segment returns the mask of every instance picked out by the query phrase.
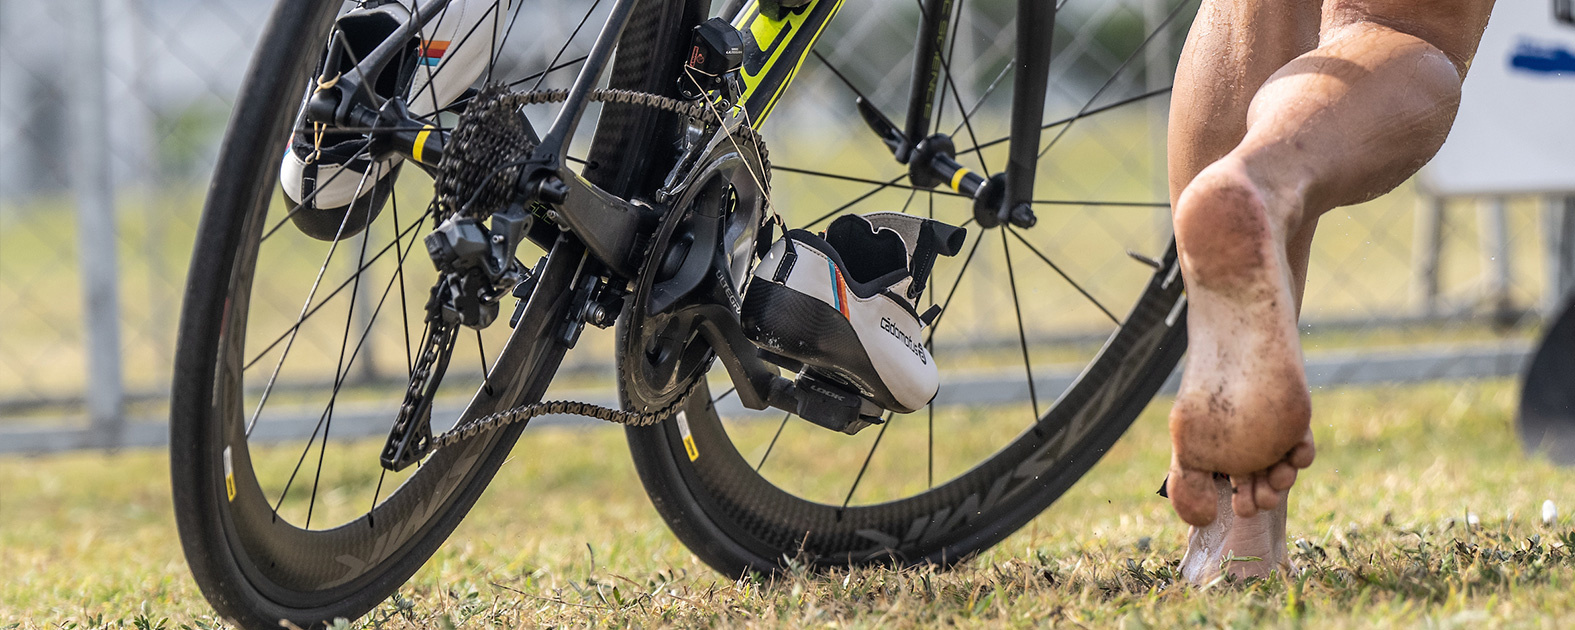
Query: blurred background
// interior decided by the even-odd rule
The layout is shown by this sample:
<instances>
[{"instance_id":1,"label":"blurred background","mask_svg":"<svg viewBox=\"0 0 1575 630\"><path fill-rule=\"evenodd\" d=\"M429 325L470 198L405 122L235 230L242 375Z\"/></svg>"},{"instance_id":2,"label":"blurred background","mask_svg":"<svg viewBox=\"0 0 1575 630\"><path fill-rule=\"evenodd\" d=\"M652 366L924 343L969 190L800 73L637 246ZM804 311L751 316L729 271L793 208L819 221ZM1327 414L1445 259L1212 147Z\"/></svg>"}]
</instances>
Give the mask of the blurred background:
<instances>
[{"instance_id":1,"label":"blurred background","mask_svg":"<svg viewBox=\"0 0 1575 630\"><path fill-rule=\"evenodd\" d=\"M230 110L271 3L252 0L6 0L0 3L0 453L162 445L179 307L204 193ZM1540 326L1571 286L1575 212L1566 181L1505 182L1526 171L1479 145L1453 141L1436 168L1379 200L1328 214L1315 245L1303 320L1311 384L1316 388L1362 384L1480 378L1518 374ZM1058 25L1048 120L1112 103L1132 103L1077 124L1058 150L1075 152L1040 175L1069 198L1164 200L1163 147L1167 89L1195 3L1069 0ZM830 59L849 60L851 78L888 112L901 112L908 85L908 43L918 23L916 2L870 0L846 7L824 41L839 42ZM799 113L798 104L849 98L838 80L811 61L766 135L775 164L803 166L824 159L878 162L883 156L855 118ZM1106 238L1145 255L1158 256L1168 238L1167 210L1042 209L1040 222L1063 244ZM1012 2L975 0L959 26L955 57L974 60L978 79L956 87L967 103L985 93L1011 55ZM1529 119L1515 109L1540 102L1486 89L1469 93L1461 124L1466 137L1505 140L1493 125ZM780 205L827 210L858 192L780 173L773 182ZM1493 27L1536 31L1541 51L1569 45L1542 2L1524 3L1525 18L1500 16L1518 7L1501 6ZM1510 30L1485 42L1474 74L1512 77L1528 36ZM1095 285L1139 269L1120 247L1080 261L1073 272ZM611 354L595 342L570 357L566 368L597 382L610 400ZM526 24L547 26L577 20L580 13L527 6ZM997 134L1004 130L1005 99L995 98L980 110ZM1559 94L1569 80L1556 69L1524 80ZM555 52L526 45L515 52L528 62ZM985 311L1012 308L998 296L970 306ZM1001 336L982 330L969 342L998 345ZM1078 335L1035 336L1047 348ZM1099 164L1100 175L1071 181L1088 164ZM1544 139L1563 139L1561 128L1533 131ZM1538 164L1557 164L1562 158L1537 155Z\"/></svg>"}]
</instances>

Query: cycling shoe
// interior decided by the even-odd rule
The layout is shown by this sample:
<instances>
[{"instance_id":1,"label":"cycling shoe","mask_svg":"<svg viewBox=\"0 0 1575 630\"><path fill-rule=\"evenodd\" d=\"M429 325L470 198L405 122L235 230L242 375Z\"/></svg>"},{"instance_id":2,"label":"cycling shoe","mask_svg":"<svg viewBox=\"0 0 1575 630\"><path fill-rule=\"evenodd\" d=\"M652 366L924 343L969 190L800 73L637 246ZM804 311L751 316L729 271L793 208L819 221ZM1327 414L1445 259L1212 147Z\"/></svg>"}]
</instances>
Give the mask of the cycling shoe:
<instances>
[{"instance_id":1,"label":"cycling shoe","mask_svg":"<svg viewBox=\"0 0 1575 630\"><path fill-rule=\"evenodd\" d=\"M300 115L281 166L280 182L291 207L291 220L304 233L321 240L337 240L357 234L378 215L389 194L402 159L398 156L369 156L365 151L368 141L364 134L326 130L320 134L305 131L309 126ZM482 75L491 57L491 45L501 33L510 2L491 3L474 0L455 0L383 70L372 90L384 99L402 94L412 115L426 117L453 103ZM335 41L342 39L349 54L325 55L315 76L332 78L350 69L411 18L413 0L389 0L367 3L337 18ZM324 69L331 59L338 65L332 72Z\"/></svg>"},{"instance_id":2,"label":"cycling shoe","mask_svg":"<svg viewBox=\"0 0 1575 630\"><path fill-rule=\"evenodd\" d=\"M938 371L920 333L941 311L937 306L920 315L917 305L937 255L955 256L965 242L966 230L924 218L893 212L879 212L866 215L844 215L832 223L822 237L803 230L793 230L774 243L755 270L744 301L740 319L746 336L762 348L770 361L857 389L862 396L888 410L906 414L928 405L938 391Z\"/></svg>"}]
</instances>

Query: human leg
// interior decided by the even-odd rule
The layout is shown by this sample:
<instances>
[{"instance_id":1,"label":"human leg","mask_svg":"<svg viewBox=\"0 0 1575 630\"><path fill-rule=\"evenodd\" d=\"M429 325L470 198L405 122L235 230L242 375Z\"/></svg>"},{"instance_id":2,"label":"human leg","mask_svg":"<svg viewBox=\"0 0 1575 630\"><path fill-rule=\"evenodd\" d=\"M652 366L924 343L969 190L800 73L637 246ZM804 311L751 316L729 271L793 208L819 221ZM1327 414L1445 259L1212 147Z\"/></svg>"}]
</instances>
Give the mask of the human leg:
<instances>
[{"instance_id":1,"label":"human leg","mask_svg":"<svg viewBox=\"0 0 1575 630\"><path fill-rule=\"evenodd\" d=\"M1332 0L1324 5L1319 47L1293 59L1271 75L1253 95L1240 142L1181 186L1175 205L1176 236L1189 298L1190 356L1171 421L1174 454L1169 493L1179 515L1194 525L1208 525L1218 514L1219 491L1209 472L1231 473L1236 490L1232 502L1239 517L1253 517L1259 509L1281 508L1298 469L1311 464L1310 411L1295 324L1316 217L1332 208L1369 199L1397 186L1437 151L1453 120L1461 78L1485 23L1491 0L1446 0L1442 2ZM1186 163L1172 165L1184 175Z\"/></svg>"},{"instance_id":2,"label":"human leg","mask_svg":"<svg viewBox=\"0 0 1575 630\"><path fill-rule=\"evenodd\" d=\"M1321 9L1317 0L1294 2L1222 0L1203 0L1178 62L1171 104L1167 139L1169 176L1173 204L1199 171L1226 155L1240 143L1247 131L1247 113L1254 94L1276 70L1317 45ZM1192 562L1215 554L1198 544L1205 539L1223 539L1230 526L1220 522L1208 532L1193 531L1188 557ZM1215 484L1210 473L1190 481L1229 494L1229 485ZM1279 528L1283 529L1284 510L1277 515ZM1206 508L1195 503L1187 504L1201 511ZM1228 499L1215 501L1228 507Z\"/></svg>"}]
</instances>

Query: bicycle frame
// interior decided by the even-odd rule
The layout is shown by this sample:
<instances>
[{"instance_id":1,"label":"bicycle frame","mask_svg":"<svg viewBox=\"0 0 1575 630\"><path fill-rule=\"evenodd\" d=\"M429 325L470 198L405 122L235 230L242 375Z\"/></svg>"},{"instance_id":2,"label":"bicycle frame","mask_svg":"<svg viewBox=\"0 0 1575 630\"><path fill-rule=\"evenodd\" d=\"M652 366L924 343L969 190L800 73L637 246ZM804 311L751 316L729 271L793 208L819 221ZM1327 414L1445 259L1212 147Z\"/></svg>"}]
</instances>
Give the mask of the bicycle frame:
<instances>
[{"instance_id":1,"label":"bicycle frame","mask_svg":"<svg viewBox=\"0 0 1575 630\"><path fill-rule=\"evenodd\" d=\"M1030 203L1034 185L1055 13L1054 3L1037 0L1018 0L1016 61L1007 170L988 179L956 163L949 137L928 134L937 86L946 63L942 53L953 8L953 0L924 0L905 123L900 132L868 103L860 102L861 112L887 143L899 163L907 164L915 184L932 186L945 182L957 192L975 198L975 218L986 229L1009 221L1024 228L1034 224ZM593 185L568 168L561 157L573 138L588 102L586 97L600 79L639 0L616 0L574 81L564 105L524 166L516 186L524 198L555 205L556 215L610 271L629 278L639 272L632 246L641 231L650 227L650 213ZM737 7L732 24L748 33L744 72L745 93L739 100L747 120L757 127L765 119L844 0L818 0L776 21L761 14L758 0L730 3ZM432 0L416 9L414 18L338 80L336 87L313 98L313 120L341 125L396 129L413 121L377 99L366 86L399 53L399 41L407 41L443 12L452 0ZM395 146L410 159L423 152L424 164L435 167L440 152Z\"/></svg>"},{"instance_id":2,"label":"bicycle frame","mask_svg":"<svg viewBox=\"0 0 1575 630\"><path fill-rule=\"evenodd\" d=\"M985 229L1009 223L1026 229L1036 222L1029 205L1034 184L1055 13L1053 2L1019 0L1009 159L1006 170L987 178L958 164L950 137L929 133L937 86L947 62L942 53L953 11L953 0L923 0L906 120L901 131L864 98L858 100L860 114L900 162L908 165L910 178L916 187L933 187L943 182L974 200L974 220ZM564 231L547 230L539 244L553 251L575 240L600 266L576 271L574 301L588 300L600 292L601 276L636 278L644 257L635 242L652 229L666 211L634 203L604 191L567 167L563 156L575 134L592 90L598 83L639 0L616 0L550 128L519 166L516 200L499 216L514 229L535 219L522 209L546 203L543 215ZM816 0L798 9L775 8L774 19L761 10L760 0L732 3L734 27L748 34L741 71L744 87L731 120L760 126L789 85L819 36L840 8L844 0ZM390 130L394 150L431 168L441 161L441 150L423 146L431 135L443 135L411 118L398 101L380 102L366 87L398 53L398 47L443 12L451 0L433 0L417 9L413 19L370 53L354 69L314 93L307 104L308 117L316 122ZM730 312L719 308L696 311L696 325L732 376L741 402L747 407L796 409L795 385L753 354L734 350L749 347ZM571 347L583 324L576 318L562 338ZM712 252L699 247L688 254L710 262ZM568 304L565 312L575 319L582 305ZM505 263L515 258L511 245L498 262ZM699 284L693 281L678 292L685 295Z\"/></svg>"}]
</instances>

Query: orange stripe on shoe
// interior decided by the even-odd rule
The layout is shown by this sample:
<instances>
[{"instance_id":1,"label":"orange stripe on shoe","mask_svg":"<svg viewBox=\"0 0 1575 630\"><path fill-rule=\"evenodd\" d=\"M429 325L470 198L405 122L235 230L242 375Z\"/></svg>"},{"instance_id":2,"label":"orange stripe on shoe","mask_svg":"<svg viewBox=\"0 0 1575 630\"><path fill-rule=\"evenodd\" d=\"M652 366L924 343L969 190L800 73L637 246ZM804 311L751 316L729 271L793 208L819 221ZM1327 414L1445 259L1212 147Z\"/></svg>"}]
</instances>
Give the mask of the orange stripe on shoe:
<instances>
[{"instance_id":1,"label":"orange stripe on shoe","mask_svg":"<svg viewBox=\"0 0 1575 630\"><path fill-rule=\"evenodd\" d=\"M844 277L834 263L828 260L828 264L831 268L831 272L835 289L834 300L835 298L837 308L845 319L851 320L849 305L847 295L847 289Z\"/></svg>"}]
</instances>

